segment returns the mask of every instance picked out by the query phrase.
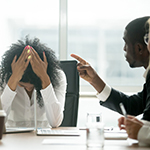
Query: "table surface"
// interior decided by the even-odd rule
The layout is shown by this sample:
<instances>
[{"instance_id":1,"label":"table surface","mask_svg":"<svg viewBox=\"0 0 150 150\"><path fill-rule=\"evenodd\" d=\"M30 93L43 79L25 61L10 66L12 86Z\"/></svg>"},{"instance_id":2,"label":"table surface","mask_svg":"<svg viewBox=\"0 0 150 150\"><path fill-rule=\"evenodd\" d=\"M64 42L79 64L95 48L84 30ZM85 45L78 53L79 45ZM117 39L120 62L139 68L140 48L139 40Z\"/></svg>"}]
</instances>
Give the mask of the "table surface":
<instances>
[{"instance_id":1,"label":"table surface","mask_svg":"<svg viewBox=\"0 0 150 150\"><path fill-rule=\"evenodd\" d=\"M37 150L79 150L88 150L88 148L86 146L86 130L79 130L79 131L81 135L79 136L37 136L35 131L24 133L20 133L4 134L2 139L0 142L0 150L28 150L32 149ZM105 140L103 150L112 150L110 149L117 150L149 150L150 148L150 147L141 147L128 140ZM68 129L74 129L76 130L78 128L67 128ZM57 129L65 129L66 131L66 128L59 128Z\"/></svg>"}]
</instances>

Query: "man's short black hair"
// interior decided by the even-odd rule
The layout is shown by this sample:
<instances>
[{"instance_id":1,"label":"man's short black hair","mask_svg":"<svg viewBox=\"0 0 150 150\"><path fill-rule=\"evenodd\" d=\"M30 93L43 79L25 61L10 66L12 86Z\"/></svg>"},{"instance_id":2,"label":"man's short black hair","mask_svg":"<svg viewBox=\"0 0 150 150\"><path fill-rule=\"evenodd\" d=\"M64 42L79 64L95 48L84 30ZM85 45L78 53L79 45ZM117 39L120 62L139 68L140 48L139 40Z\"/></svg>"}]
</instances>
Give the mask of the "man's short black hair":
<instances>
[{"instance_id":1,"label":"man's short black hair","mask_svg":"<svg viewBox=\"0 0 150 150\"><path fill-rule=\"evenodd\" d=\"M137 42L141 43L142 45L146 46L145 41L144 43L144 38L143 38L145 34L145 25L146 21L150 18L150 16L146 16L144 17L138 18L130 22L125 28L127 31L127 35L129 39L133 45Z\"/></svg>"}]
</instances>

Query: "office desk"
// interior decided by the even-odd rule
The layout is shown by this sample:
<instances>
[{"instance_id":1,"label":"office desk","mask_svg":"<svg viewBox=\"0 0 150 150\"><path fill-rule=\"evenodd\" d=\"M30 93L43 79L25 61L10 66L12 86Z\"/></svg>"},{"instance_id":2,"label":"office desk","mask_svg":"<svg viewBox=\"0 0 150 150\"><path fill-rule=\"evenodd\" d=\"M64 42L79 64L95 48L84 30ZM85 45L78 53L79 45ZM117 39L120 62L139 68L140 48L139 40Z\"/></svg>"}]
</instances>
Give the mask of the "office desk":
<instances>
[{"instance_id":1,"label":"office desk","mask_svg":"<svg viewBox=\"0 0 150 150\"><path fill-rule=\"evenodd\" d=\"M81 134L80 136L37 136L35 132L22 133L6 134L3 135L3 139L0 142L0 150L88 150L86 147L86 131L84 130L80 130ZM126 140L105 140L105 145L103 149L104 150L112 150L110 149L117 150L149 150L150 148L150 147L140 147L137 145L129 145L129 142ZM67 141L67 144L63 143L65 144L42 144L42 143L44 139L48 140L49 141L54 140L59 142L59 141L63 140ZM72 141L74 141L77 143L72 143Z\"/></svg>"}]
</instances>

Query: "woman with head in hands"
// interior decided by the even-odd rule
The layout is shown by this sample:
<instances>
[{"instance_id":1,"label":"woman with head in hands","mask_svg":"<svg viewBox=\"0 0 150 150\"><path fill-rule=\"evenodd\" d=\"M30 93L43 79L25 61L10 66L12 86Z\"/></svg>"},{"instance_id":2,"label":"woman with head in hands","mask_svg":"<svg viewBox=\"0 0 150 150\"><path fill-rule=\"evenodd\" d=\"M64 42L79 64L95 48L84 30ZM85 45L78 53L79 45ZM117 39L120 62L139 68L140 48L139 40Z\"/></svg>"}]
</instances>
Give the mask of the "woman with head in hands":
<instances>
[{"instance_id":1,"label":"woman with head in hands","mask_svg":"<svg viewBox=\"0 0 150 150\"><path fill-rule=\"evenodd\" d=\"M36 39L30 40L27 36L24 41L19 40L18 43L12 44L9 50L6 51L2 57L0 69L1 78L0 79L0 85L2 89L1 101L3 109L6 111L7 115L6 122L6 126L11 127L34 127L34 97L36 97L37 103L37 127L58 127L62 123L65 98L66 90L66 77L64 73L59 66L59 62L56 57L53 51L45 45L41 43L39 39L35 38Z\"/></svg>"}]
</instances>

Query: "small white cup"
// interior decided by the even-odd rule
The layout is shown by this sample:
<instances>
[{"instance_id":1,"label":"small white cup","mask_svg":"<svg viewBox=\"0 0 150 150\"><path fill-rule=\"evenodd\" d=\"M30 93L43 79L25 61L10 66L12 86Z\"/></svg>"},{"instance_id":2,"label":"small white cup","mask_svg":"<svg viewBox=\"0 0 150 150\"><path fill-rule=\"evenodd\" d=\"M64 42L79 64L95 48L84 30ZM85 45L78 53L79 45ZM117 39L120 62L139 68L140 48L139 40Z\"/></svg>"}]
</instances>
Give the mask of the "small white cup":
<instances>
[{"instance_id":1,"label":"small white cup","mask_svg":"<svg viewBox=\"0 0 150 150\"><path fill-rule=\"evenodd\" d=\"M102 120L101 113L87 113L87 125L86 123L87 131L87 140L86 144L88 148L95 147L99 148L103 148L104 144L104 125L101 120Z\"/></svg>"}]
</instances>

